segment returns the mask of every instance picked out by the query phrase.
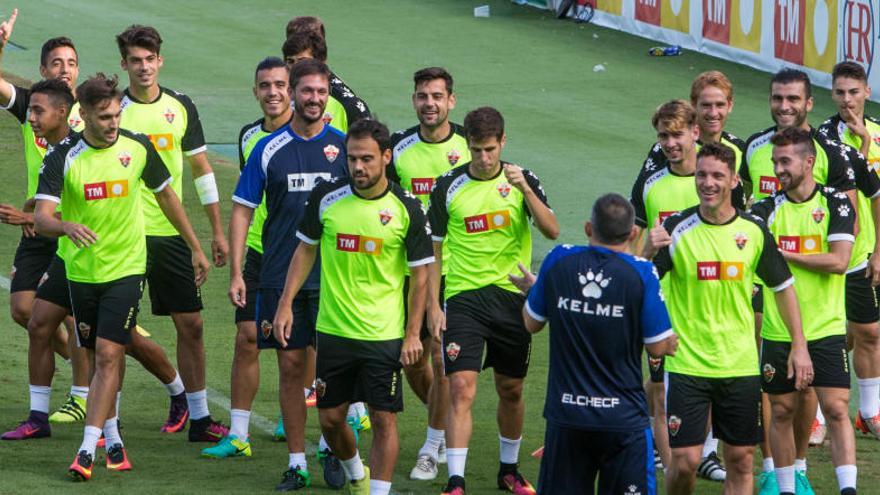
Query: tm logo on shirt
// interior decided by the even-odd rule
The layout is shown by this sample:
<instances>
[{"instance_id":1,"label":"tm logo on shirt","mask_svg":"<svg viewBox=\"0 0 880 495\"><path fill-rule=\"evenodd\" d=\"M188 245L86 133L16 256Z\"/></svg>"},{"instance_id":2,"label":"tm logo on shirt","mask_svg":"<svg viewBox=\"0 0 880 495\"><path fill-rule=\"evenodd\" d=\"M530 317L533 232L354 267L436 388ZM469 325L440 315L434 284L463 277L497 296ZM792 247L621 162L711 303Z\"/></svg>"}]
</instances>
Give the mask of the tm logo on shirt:
<instances>
[{"instance_id":1,"label":"tm logo on shirt","mask_svg":"<svg viewBox=\"0 0 880 495\"><path fill-rule=\"evenodd\" d=\"M700 281L711 281L715 280L728 281L739 281L743 280L744 262L709 261L697 262L697 279Z\"/></svg>"},{"instance_id":2,"label":"tm logo on shirt","mask_svg":"<svg viewBox=\"0 0 880 495\"><path fill-rule=\"evenodd\" d=\"M501 210L463 218L466 232L470 234L484 232L491 230L505 228L511 226L510 214L508 210Z\"/></svg>"},{"instance_id":3,"label":"tm logo on shirt","mask_svg":"<svg viewBox=\"0 0 880 495\"><path fill-rule=\"evenodd\" d=\"M358 253L364 253L370 255L377 256L381 254L383 244L383 240L378 238L356 235L338 233L336 239L336 246L338 251Z\"/></svg>"},{"instance_id":4,"label":"tm logo on shirt","mask_svg":"<svg viewBox=\"0 0 880 495\"><path fill-rule=\"evenodd\" d=\"M761 176L759 180L759 192L770 195L780 190L779 180L774 176L773 177L767 176Z\"/></svg>"},{"instance_id":5,"label":"tm logo on shirt","mask_svg":"<svg viewBox=\"0 0 880 495\"><path fill-rule=\"evenodd\" d=\"M112 181L84 184L84 196L86 201L124 197L128 196L128 180Z\"/></svg>"},{"instance_id":6,"label":"tm logo on shirt","mask_svg":"<svg viewBox=\"0 0 880 495\"><path fill-rule=\"evenodd\" d=\"M332 176L328 173L297 173L295 174L287 174L288 192L307 192L312 191L319 182L323 180L329 180Z\"/></svg>"},{"instance_id":7,"label":"tm logo on shirt","mask_svg":"<svg viewBox=\"0 0 880 495\"><path fill-rule=\"evenodd\" d=\"M778 245L781 250L792 253L808 254L812 254L821 252L822 239L821 235L812 235L808 236L779 236Z\"/></svg>"},{"instance_id":8,"label":"tm logo on shirt","mask_svg":"<svg viewBox=\"0 0 880 495\"><path fill-rule=\"evenodd\" d=\"M412 194L417 195L429 195L433 187L434 182L434 178L413 178L411 181Z\"/></svg>"}]
</instances>

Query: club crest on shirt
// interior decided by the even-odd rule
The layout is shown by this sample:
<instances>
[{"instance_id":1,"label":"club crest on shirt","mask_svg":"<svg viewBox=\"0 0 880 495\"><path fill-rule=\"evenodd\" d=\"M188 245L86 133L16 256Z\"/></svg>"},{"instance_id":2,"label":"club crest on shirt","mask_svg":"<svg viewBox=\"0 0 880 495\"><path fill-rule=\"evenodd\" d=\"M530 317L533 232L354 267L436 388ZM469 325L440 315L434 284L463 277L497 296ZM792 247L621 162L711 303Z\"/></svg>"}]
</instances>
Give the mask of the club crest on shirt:
<instances>
[{"instance_id":1,"label":"club crest on shirt","mask_svg":"<svg viewBox=\"0 0 880 495\"><path fill-rule=\"evenodd\" d=\"M165 119L166 119L169 124L173 123L174 120L176 116L172 109L168 108L167 108L164 114Z\"/></svg>"},{"instance_id":2,"label":"club crest on shirt","mask_svg":"<svg viewBox=\"0 0 880 495\"><path fill-rule=\"evenodd\" d=\"M822 208L818 207L817 208L813 210L811 214L813 219L816 224L821 223L822 221L825 217L825 212Z\"/></svg>"},{"instance_id":3,"label":"club crest on shirt","mask_svg":"<svg viewBox=\"0 0 880 495\"><path fill-rule=\"evenodd\" d=\"M393 216L391 212L386 208L379 211L379 218L382 225L386 225L392 220Z\"/></svg>"},{"instance_id":4,"label":"club crest on shirt","mask_svg":"<svg viewBox=\"0 0 880 495\"><path fill-rule=\"evenodd\" d=\"M506 198L509 194L511 190L511 188L510 184L506 182L501 182L497 187L497 189L499 193L502 198Z\"/></svg>"},{"instance_id":5,"label":"club crest on shirt","mask_svg":"<svg viewBox=\"0 0 880 495\"><path fill-rule=\"evenodd\" d=\"M327 160L331 163L335 161L339 153L339 148L331 144L323 148L323 151Z\"/></svg>"},{"instance_id":6,"label":"club crest on shirt","mask_svg":"<svg viewBox=\"0 0 880 495\"><path fill-rule=\"evenodd\" d=\"M461 349L459 344L452 342L446 346L446 354L450 361L454 362L458 358Z\"/></svg>"},{"instance_id":7,"label":"club crest on shirt","mask_svg":"<svg viewBox=\"0 0 880 495\"><path fill-rule=\"evenodd\" d=\"M648 363L650 367L654 372L659 371L660 367L663 362L662 358L656 358L652 356L648 355Z\"/></svg>"},{"instance_id":8,"label":"club crest on shirt","mask_svg":"<svg viewBox=\"0 0 880 495\"><path fill-rule=\"evenodd\" d=\"M117 156L119 161L122 166L127 168L129 165L131 161L132 156L131 155L128 151L121 151Z\"/></svg>"},{"instance_id":9,"label":"club crest on shirt","mask_svg":"<svg viewBox=\"0 0 880 495\"><path fill-rule=\"evenodd\" d=\"M325 381L320 378L316 378L315 383L315 392L318 397L324 397L326 390L327 385Z\"/></svg>"},{"instance_id":10,"label":"club crest on shirt","mask_svg":"<svg viewBox=\"0 0 880 495\"><path fill-rule=\"evenodd\" d=\"M765 363L762 369L762 373L765 380L768 383L772 381L776 373L775 367L769 363Z\"/></svg>"},{"instance_id":11,"label":"club crest on shirt","mask_svg":"<svg viewBox=\"0 0 880 495\"><path fill-rule=\"evenodd\" d=\"M450 149L446 154L450 166L454 166L460 160L461 156L461 154L455 149Z\"/></svg>"},{"instance_id":12,"label":"club crest on shirt","mask_svg":"<svg viewBox=\"0 0 880 495\"><path fill-rule=\"evenodd\" d=\"M746 245L748 241L748 237L745 233L739 232L734 235L734 240L738 249L743 250Z\"/></svg>"},{"instance_id":13,"label":"club crest on shirt","mask_svg":"<svg viewBox=\"0 0 880 495\"><path fill-rule=\"evenodd\" d=\"M84 322L79 322L78 324L78 328L80 335L83 339L88 339L90 335L91 331L91 326Z\"/></svg>"},{"instance_id":14,"label":"club crest on shirt","mask_svg":"<svg viewBox=\"0 0 880 495\"><path fill-rule=\"evenodd\" d=\"M872 139L876 145L880 146L880 135L876 134L872 134Z\"/></svg>"},{"instance_id":15,"label":"club crest on shirt","mask_svg":"<svg viewBox=\"0 0 880 495\"><path fill-rule=\"evenodd\" d=\"M35 145L39 148L42 149L47 150L49 146L48 141L44 138L35 136L34 141Z\"/></svg>"},{"instance_id":16,"label":"club crest on shirt","mask_svg":"<svg viewBox=\"0 0 880 495\"><path fill-rule=\"evenodd\" d=\"M273 327L272 323L267 320L263 320L260 327L264 338L268 339L271 335L272 333Z\"/></svg>"},{"instance_id":17,"label":"club crest on shirt","mask_svg":"<svg viewBox=\"0 0 880 495\"><path fill-rule=\"evenodd\" d=\"M70 116L68 119L68 123L70 127L75 129L76 128L82 124L82 121L79 117L75 116Z\"/></svg>"},{"instance_id":18,"label":"club crest on shirt","mask_svg":"<svg viewBox=\"0 0 880 495\"><path fill-rule=\"evenodd\" d=\"M327 125L331 124L331 121L332 123L334 117L333 116L330 112L325 112L322 118L323 123Z\"/></svg>"},{"instance_id":19,"label":"club crest on shirt","mask_svg":"<svg viewBox=\"0 0 880 495\"><path fill-rule=\"evenodd\" d=\"M681 418L675 415L671 415L668 419L668 425L669 435L676 436L680 430L682 422Z\"/></svg>"}]
</instances>

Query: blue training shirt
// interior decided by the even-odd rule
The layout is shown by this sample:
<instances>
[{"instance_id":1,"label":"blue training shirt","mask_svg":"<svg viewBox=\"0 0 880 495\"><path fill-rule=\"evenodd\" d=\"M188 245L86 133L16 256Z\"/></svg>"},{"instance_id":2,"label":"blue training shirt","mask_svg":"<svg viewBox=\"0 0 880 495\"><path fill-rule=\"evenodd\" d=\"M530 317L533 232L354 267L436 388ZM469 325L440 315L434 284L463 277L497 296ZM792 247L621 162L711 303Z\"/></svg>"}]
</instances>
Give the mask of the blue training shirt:
<instances>
[{"instance_id":1,"label":"blue training shirt","mask_svg":"<svg viewBox=\"0 0 880 495\"><path fill-rule=\"evenodd\" d=\"M286 125L271 134L261 139L250 154L240 177L232 199L237 203L256 209L261 202L265 192L268 215L262 231L263 254L259 285L261 289L283 289L290 261L299 241L295 236L297 228L303 216L305 204L313 188L320 182L331 178L348 176L345 134L326 124L321 133L308 140L295 134L290 125ZM318 259L302 289L319 289L320 263Z\"/></svg>"},{"instance_id":2,"label":"blue training shirt","mask_svg":"<svg viewBox=\"0 0 880 495\"><path fill-rule=\"evenodd\" d=\"M554 248L544 260L536 282L527 295L526 309L533 319L550 323L550 354L547 392L544 411L546 420L560 426L585 430L620 431L641 431L650 425L643 383L641 356L644 343L658 342L672 335L671 323L662 296L656 271L651 261L599 247L562 245Z\"/></svg>"}]
</instances>

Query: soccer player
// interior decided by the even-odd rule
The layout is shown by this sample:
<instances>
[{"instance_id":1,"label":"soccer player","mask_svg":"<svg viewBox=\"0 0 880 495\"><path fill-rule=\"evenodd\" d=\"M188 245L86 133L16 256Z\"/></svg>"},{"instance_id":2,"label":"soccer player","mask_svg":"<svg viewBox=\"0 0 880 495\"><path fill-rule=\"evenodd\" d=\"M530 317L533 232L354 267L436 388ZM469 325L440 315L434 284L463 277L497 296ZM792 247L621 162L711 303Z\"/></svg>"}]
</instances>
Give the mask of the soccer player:
<instances>
[{"instance_id":1,"label":"soccer player","mask_svg":"<svg viewBox=\"0 0 880 495\"><path fill-rule=\"evenodd\" d=\"M849 266L854 240L855 213L847 195L815 182L812 176L815 149L810 131L799 128L787 128L772 136L773 152L772 158L782 191L755 204L751 212L765 221L797 281L797 295L810 357L815 364L815 376L812 383L831 431L832 457L842 495L855 495L856 477L854 432L848 416L850 377L846 346L845 299L845 272ZM772 412L769 438L772 448L779 494L794 495L796 483L804 489L807 485L804 474L795 472L795 451L793 427L797 391L788 375L786 360L790 349L789 335L773 299L768 298L763 321L761 359L764 391L769 395ZM875 194L880 192L880 179L872 173Z\"/></svg>"},{"instance_id":2,"label":"soccer player","mask_svg":"<svg viewBox=\"0 0 880 495\"><path fill-rule=\"evenodd\" d=\"M528 294L523 316L527 329L534 334L550 323L550 366L544 413L547 424L538 493L551 494L593 494L598 480L598 493L654 493L656 482L652 465L652 438L645 394L642 388L641 356L643 347L653 356L674 355L676 342L654 267L650 262L628 254L627 249L640 233L633 224L634 209L622 196L613 193L602 196L594 203L591 218L584 226L590 246L557 245L545 259L537 279L522 265L523 278L514 277L518 287ZM600 371L615 369L613 375Z\"/></svg>"},{"instance_id":3,"label":"soccer player","mask_svg":"<svg viewBox=\"0 0 880 495\"><path fill-rule=\"evenodd\" d=\"M122 94L117 88L117 81L100 73L79 86L77 92L81 105L80 111L85 127L82 135L76 134L61 142L45 159L37 189L35 217L37 230L45 235L63 236L59 243L66 260L72 306L76 321L78 342L89 350L94 369L89 395L83 443L69 469L72 479L84 481L91 477L96 445L103 429L108 444L107 467L112 470L131 469L113 414L124 360L125 347L141 337L134 330L146 266L146 250L143 219L139 214L141 181L154 191L162 211L186 240L193 254L191 261L198 285L204 281L209 265L176 195L167 187L173 179L147 138L119 128ZM55 208L63 201L62 218L55 218Z\"/></svg>"},{"instance_id":4,"label":"soccer player","mask_svg":"<svg viewBox=\"0 0 880 495\"><path fill-rule=\"evenodd\" d=\"M320 424L329 444L341 460L352 494L388 495L399 447L395 415L403 409L401 366L410 366L418 360L422 351L419 335L425 308L428 265L434 261L427 222L419 201L386 178L385 169L391 159L390 134L384 125L372 119L363 119L350 127L345 141L350 178L321 182L310 195L304 216L296 235L301 241L292 258L274 322L274 336L283 345L295 338L300 331L294 328L300 317L291 311L291 305L308 279L320 250L321 262L320 276L321 294L317 325L317 389ZM361 461L353 434L346 421L348 406L354 400L368 403L374 432L368 469ZM406 266L410 271L409 293L404 298L403 289ZM404 318L404 303L408 306L408 317Z\"/></svg>"},{"instance_id":5,"label":"soccer player","mask_svg":"<svg viewBox=\"0 0 880 495\"><path fill-rule=\"evenodd\" d=\"M859 191L856 203L856 207L859 230L853 249L852 260L846 276L846 296L847 327L853 343L853 367L858 378L859 396L859 408L856 418L856 429L880 439L880 334L877 286L880 282L880 231L877 227L877 211L879 202ZM832 99L838 108L838 113L827 120L820 128L819 134L857 149L869 164L868 171L876 172L880 159L880 147L875 140L880 134L880 121L865 114L865 104L871 93L866 74L861 65L853 62L843 62L836 65L832 72ZM861 162L853 162L854 169Z\"/></svg>"},{"instance_id":6,"label":"soccer player","mask_svg":"<svg viewBox=\"0 0 880 495\"><path fill-rule=\"evenodd\" d=\"M315 347L315 328L319 313L319 272L317 268L309 275L296 299L287 302L282 298L286 269L299 243L295 234L298 223L303 219L305 204L312 190L322 181L347 175L344 134L323 122L322 118L329 93L330 70L324 63L313 58L296 63L290 73L288 89L293 101L293 117L290 122L260 141L250 154L235 191L230 233L234 248L233 255L237 261L241 259L247 230L254 211L265 197L267 213L262 239L264 248L254 320L259 323L258 347L276 349L279 369L279 393L289 453L289 463L279 490L295 490L311 485L306 462L304 436L306 413L305 397L302 391L306 369L306 347ZM272 323L275 313L285 304L296 312L297 324L292 338L281 341L272 336ZM337 460L325 445L320 447L328 485L339 489L346 481ZM233 271L229 291L232 301L239 307L246 307L247 287L239 271ZM236 435L237 441L247 443L247 438Z\"/></svg>"},{"instance_id":7,"label":"soccer player","mask_svg":"<svg viewBox=\"0 0 880 495\"><path fill-rule=\"evenodd\" d=\"M428 299L430 324L436 334L443 330L444 367L450 385L450 405L446 433L449 479L444 493L463 494L465 489L465 468L472 427L471 411L476 391L478 373L484 368L493 368L498 402L500 464L497 480L499 488L518 494L532 494L535 488L517 470L524 412L523 383L528 367L531 338L522 321L523 297L507 276L517 270L518 263L529 264L531 260L531 241L530 218L542 236L554 240L559 234L558 223L536 174L500 159L506 140L503 116L493 107L481 107L467 114L464 124L471 161L439 177L431 194L429 213L436 263L432 270L431 291ZM444 294L446 309L445 315L438 302L443 260L448 264ZM441 261L444 240L448 247L448 257ZM488 348L484 364L483 347Z\"/></svg>"},{"instance_id":8,"label":"soccer player","mask_svg":"<svg viewBox=\"0 0 880 495\"><path fill-rule=\"evenodd\" d=\"M128 73L129 84L122 102L122 127L148 136L174 178L171 188L182 199L184 154L191 168L196 190L210 222L213 233L212 256L215 266L225 265L228 247L220 218L219 197L213 172L207 158L204 136L196 107L187 96L160 86L157 78L164 61L160 53L162 38L153 27L133 25L115 37L122 58L120 67ZM186 393L172 398L172 411L161 431L170 433L182 431L190 419L189 440L216 442L228 433L228 428L211 418L207 402L201 295L189 262L191 255L186 244L172 224L165 218L151 192L146 187L142 190L148 260L146 278L149 287L153 315L171 315L177 332L177 363Z\"/></svg>"},{"instance_id":9,"label":"soccer player","mask_svg":"<svg viewBox=\"0 0 880 495\"><path fill-rule=\"evenodd\" d=\"M427 205L430 192L436 178L458 165L469 162L470 158L463 127L449 121L449 113L455 106L456 97L453 88L453 78L445 69L438 67L428 67L415 72L412 101L419 125L392 134L392 163L388 166L387 176ZM443 372L442 354L439 341L434 342L433 333L424 322L420 336L424 352L421 358L415 365L403 368L413 392L428 406L428 420L426 441L419 451L415 466L410 473L410 479L431 480L437 477L437 464L445 461L445 434L449 392L448 381Z\"/></svg>"},{"instance_id":10,"label":"soccer player","mask_svg":"<svg viewBox=\"0 0 880 495\"><path fill-rule=\"evenodd\" d=\"M698 155L695 179L700 203L668 218L662 225L656 220L644 252L647 258L653 258L661 276L669 277L668 309L680 344L676 356L666 358L667 414L672 460L667 473L667 492L672 495L692 493L710 411L713 433L725 443L724 456L727 473L724 489L726 493L750 493L752 489L752 460L756 443L761 439L760 405L761 401L757 349L754 343L754 325L751 303L753 281L757 275L772 289L792 341L788 370L799 391L808 384L812 374L812 367L803 336L792 275L762 221L735 208L731 202L731 194L738 181L734 152L724 145L711 143L702 147Z\"/></svg>"},{"instance_id":11,"label":"soccer player","mask_svg":"<svg viewBox=\"0 0 880 495\"><path fill-rule=\"evenodd\" d=\"M231 418L230 433L215 446L203 449L202 456L213 458L220 458L252 455L248 432L251 407L260 382L259 349L257 345L256 304L263 250L262 231L267 214L265 196L257 208L252 211L252 219L246 233L246 249L244 271L241 266L241 257L236 257L239 247L234 241L230 246L230 279L239 285L244 284L244 291L229 294L235 308L235 318L237 329L231 375ZM244 169L246 161L260 140L289 124L293 113L289 91L289 71L282 59L275 57L267 57L256 66L253 93L263 113L261 118L242 127L238 142L240 169ZM232 231L229 238L235 241Z\"/></svg>"}]
</instances>

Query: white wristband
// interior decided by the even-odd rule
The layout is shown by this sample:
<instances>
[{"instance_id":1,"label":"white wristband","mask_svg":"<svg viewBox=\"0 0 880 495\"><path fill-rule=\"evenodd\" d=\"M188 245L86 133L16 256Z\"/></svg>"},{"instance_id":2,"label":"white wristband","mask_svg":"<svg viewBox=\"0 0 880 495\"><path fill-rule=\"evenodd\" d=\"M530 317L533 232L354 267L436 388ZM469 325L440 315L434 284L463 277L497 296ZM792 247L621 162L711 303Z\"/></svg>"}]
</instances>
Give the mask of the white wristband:
<instances>
[{"instance_id":1,"label":"white wristband","mask_svg":"<svg viewBox=\"0 0 880 495\"><path fill-rule=\"evenodd\" d=\"M219 202L219 196L214 173L210 173L194 179L194 184L202 206Z\"/></svg>"}]
</instances>

